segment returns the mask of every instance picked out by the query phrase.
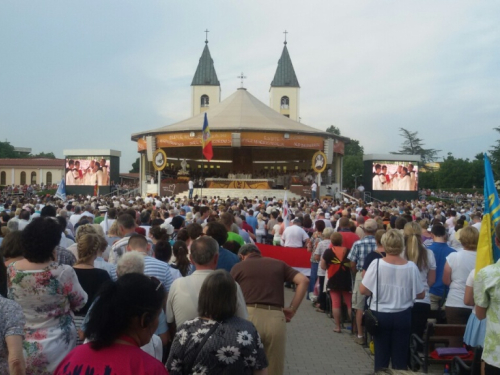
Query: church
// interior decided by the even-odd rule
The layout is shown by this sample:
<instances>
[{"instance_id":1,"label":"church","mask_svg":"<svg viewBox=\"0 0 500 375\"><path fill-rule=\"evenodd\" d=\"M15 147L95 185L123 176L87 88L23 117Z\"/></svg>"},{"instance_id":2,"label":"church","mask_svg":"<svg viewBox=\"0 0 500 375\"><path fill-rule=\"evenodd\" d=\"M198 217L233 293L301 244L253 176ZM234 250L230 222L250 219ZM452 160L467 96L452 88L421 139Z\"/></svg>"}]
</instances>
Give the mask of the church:
<instances>
[{"instance_id":1,"label":"church","mask_svg":"<svg viewBox=\"0 0 500 375\"><path fill-rule=\"evenodd\" d=\"M348 138L331 134L300 122L300 85L285 41L269 91L269 105L263 103L242 87L221 101L221 87L206 39L205 45L191 83L191 117L182 121L162 127L132 134L131 139L136 142L140 158L140 174L143 191L152 189L145 184L155 173L153 154L160 149L164 151L167 159L162 179L175 171L194 177L203 176L205 187L218 189L240 187L247 189L292 189L292 186L308 186L303 175L311 175L313 157L321 150L326 157L322 181L332 192L342 188L342 166L345 143L349 142ZM210 162L204 160L202 152L202 129L206 113L210 130L214 156Z\"/></svg>"}]
</instances>

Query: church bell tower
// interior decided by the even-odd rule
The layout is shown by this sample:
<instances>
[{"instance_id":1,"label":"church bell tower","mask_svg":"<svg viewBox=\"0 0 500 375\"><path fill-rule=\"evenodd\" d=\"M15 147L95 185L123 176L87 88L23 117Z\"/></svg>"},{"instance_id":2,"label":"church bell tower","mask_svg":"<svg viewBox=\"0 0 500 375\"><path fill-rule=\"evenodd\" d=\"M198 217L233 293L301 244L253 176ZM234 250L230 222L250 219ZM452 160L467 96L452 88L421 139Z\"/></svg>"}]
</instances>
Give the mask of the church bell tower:
<instances>
[{"instance_id":1,"label":"church bell tower","mask_svg":"<svg viewBox=\"0 0 500 375\"><path fill-rule=\"evenodd\" d=\"M212 106L219 103L221 94L220 83L217 76L208 46L208 38L206 38L205 45L197 68L191 84L192 90L192 116L205 112ZM204 32L208 33L208 29Z\"/></svg>"},{"instance_id":2,"label":"church bell tower","mask_svg":"<svg viewBox=\"0 0 500 375\"><path fill-rule=\"evenodd\" d=\"M278 62L278 66L270 88L270 107L285 116L295 121L299 121L300 95L300 88L287 47L286 34L285 30L285 40L282 54Z\"/></svg>"}]
</instances>

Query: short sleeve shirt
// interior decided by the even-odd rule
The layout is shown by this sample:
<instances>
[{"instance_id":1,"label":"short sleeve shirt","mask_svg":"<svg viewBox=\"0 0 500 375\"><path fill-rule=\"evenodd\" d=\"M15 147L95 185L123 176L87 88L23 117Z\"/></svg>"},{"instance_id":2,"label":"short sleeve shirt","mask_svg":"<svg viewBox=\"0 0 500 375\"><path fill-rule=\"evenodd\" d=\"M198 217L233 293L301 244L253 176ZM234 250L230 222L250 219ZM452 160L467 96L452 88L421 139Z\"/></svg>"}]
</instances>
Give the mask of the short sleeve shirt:
<instances>
[{"instance_id":1,"label":"short sleeve shirt","mask_svg":"<svg viewBox=\"0 0 500 375\"><path fill-rule=\"evenodd\" d=\"M494 264L480 270L477 275L474 282L474 297L476 305L487 309L487 316L486 331L482 359L491 366L500 367L500 323L499 319L500 315L500 260Z\"/></svg>"},{"instance_id":2,"label":"short sleeve shirt","mask_svg":"<svg viewBox=\"0 0 500 375\"><path fill-rule=\"evenodd\" d=\"M361 240L357 241L353 244L352 248L348 256L348 259L353 262L356 262L356 267L359 272L363 269L364 261L368 254L375 250L377 246L374 236L369 235Z\"/></svg>"},{"instance_id":3,"label":"short sleeve shirt","mask_svg":"<svg viewBox=\"0 0 500 375\"><path fill-rule=\"evenodd\" d=\"M16 335L23 336L25 321L23 311L20 305L13 300L7 299L0 296L0 333L1 337L0 342L0 374L9 374L8 361L8 353L5 338L7 337Z\"/></svg>"},{"instance_id":4,"label":"short sleeve shirt","mask_svg":"<svg viewBox=\"0 0 500 375\"><path fill-rule=\"evenodd\" d=\"M260 370L268 367L268 364L261 339L254 325L249 321L236 317L232 317L218 325L201 348L201 342L216 322L212 320L206 320L198 318L188 321L180 327L174 339L166 365L171 375L194 374L253 374L255 370ZM183 369L187 362L191 365Z\"/></svg>"}]
</instances>

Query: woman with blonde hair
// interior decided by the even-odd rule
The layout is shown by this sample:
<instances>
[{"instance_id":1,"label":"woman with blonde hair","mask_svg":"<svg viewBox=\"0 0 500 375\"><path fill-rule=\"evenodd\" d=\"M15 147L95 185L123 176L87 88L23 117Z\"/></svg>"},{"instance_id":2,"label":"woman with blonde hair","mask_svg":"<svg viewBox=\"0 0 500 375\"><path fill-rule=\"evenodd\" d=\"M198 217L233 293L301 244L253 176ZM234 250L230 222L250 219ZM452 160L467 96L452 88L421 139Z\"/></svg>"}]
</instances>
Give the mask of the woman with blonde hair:
<instances>
[{"instance_id":1,"label":"woman with blonde hair","mask_svg":"<svg viewBox=\"0 0 500 375\"><path fill-rule=\"evenodd\" d=\"M94 261L101 252L103 242L102 237L95 233L80 233L85 226L80 228L79 234L77 236L77 241L78 259L76 263L73 267L77 276L79 282L83 289L88 294L88 299L86 305L75 314L75 322L78 331L89 308L92 304L99 290L103 283L111 279L110 275L104 270L94 267Z\"/></svg>"},{"instance_id":2,"label":"woman with blonde hair","mask_svg":"<svg viewBox=\"0 0 500 375\"><path fill-rule=\"evenodd\" d=\"M404 247L404 238L399 230L391 229L381 238L387 257L373 261L367 270L360 285L360 292L364 295L371 296L370 309L372 313L378 320L378 332L374 333L375 348L375 371L388 367L391 361L393 369L406 369L411 328L411 310L415 299L421 299L425 297L425 290L420 278L419 271L415 264L401 257Z\"/></svg>"},{"instance_id":3,"label":"woman with blonde hair","mask_svg":"<svg viewBox=\"0 0 500 375\"><path fill-rule=\"evenodd\" d=\"M432 235L428 229L430 225L430 223L428 219L425 218L421 220L417 223L420 225L421 231L421 236L422 242L426 247L430 246L433 242Z\"/></svg>"},{"instance_id":4,"label":"woman with blonde hair","mask_svg":"<svg viewBox=\"0 0 500 375\"><path fill-rule=\"evenodd\" d=\"M479 232L475 227L467 226L460 231L460 241L463 247L462 251L450 253L446 259L442 280L445 285L449 285L449 291L445 306L445 311L448 324L466 324L472 311L472 306L467 306L464 302L465 291L467 278L472 270L475 269L477 244L479 237Z\"/></svg>"},{"instance_id":5,"label":"woman with blonde hair","mask_svg":"<svg viewBox=\"0 0 500 375\"><path fill-rule=\"evenodd\" d=\"M406 259L416 264L420 274L420 279L425 289L425 295L424 299L416 300L412 309L412 315L411 334L415 333L420 337L422 337L425 329L426 323L430 313L430 300L429 289L434 284L436 277L436 263L434 253L423 245L421 235L421 226L416 222L410 222L404 225L405 248L404 255Z\"/></svg>"},{"instance_id":6,"label":"woman with blonde hair","mask_svg":"<svg viewBox=\"0 0 500 375\"><path fill-rule=\"evenodd\" d=\"M264 220L264 218L262 214L259 214L257 217L257 227L256 231L257 243L262 243L262 241L266 236L266 224Z\"/></svg>"}]
</instances>

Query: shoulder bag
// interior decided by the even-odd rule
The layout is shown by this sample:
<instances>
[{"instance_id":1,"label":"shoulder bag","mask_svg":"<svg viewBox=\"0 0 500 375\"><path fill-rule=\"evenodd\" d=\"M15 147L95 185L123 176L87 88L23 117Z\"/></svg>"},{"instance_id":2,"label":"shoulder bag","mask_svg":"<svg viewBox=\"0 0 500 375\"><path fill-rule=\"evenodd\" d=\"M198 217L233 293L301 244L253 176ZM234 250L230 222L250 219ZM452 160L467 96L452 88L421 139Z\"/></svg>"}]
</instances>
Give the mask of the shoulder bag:
<instances>
[{"instance_id":1,"label":"shoulder bag","mask_svg":"<svg viewBox=\"0 0 500 375\"><path fill-rule=\"evenodd\" d=\"M373 298L373 294L372 294L368 308L364 313L364 320L365 328L368 333L373 336L377 335L379 331L379 322L377 317L375 316L370 308L371 303ZM378 301L379 297L378 284L379 259L377 259L376 280L376 295L377 293L376 310L374 311L378 312Z\"/></svg>"},{"instance_id":2,"label":"shoulder bag","mask_svg":"<svg viewBox=\"0 0 500 375\"><path fill-rule=\"evenodd\" d=\"M218 327L220 323L216 321L212 326L203 339L198 347L197 350L193 350L189 352L182 366L183 368L183 373L189 374L192 372L192 368L197 357L201 350L202 349L209 338L215 332Z\"/></svg>"}]
</instances>

